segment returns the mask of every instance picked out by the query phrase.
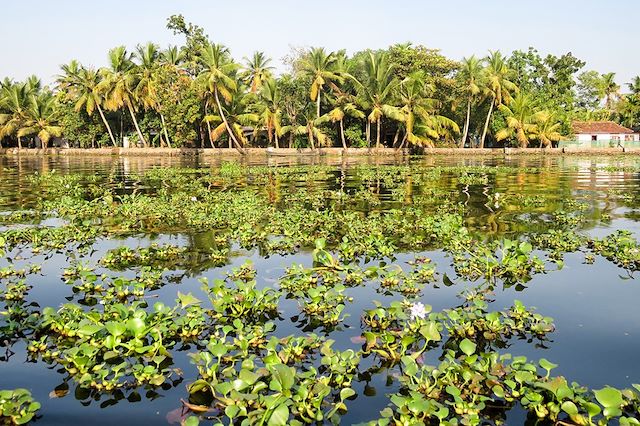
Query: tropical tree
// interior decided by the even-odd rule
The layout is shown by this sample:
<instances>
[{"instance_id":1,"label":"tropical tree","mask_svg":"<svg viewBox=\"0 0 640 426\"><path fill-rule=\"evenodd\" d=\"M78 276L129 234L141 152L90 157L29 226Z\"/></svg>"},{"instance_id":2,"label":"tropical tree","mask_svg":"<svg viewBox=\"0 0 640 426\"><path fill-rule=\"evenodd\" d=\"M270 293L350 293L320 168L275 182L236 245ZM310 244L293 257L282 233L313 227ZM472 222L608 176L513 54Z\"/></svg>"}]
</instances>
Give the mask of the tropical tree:
<instances>
[{"instance_id":1,"label":"tropical tree","mask_svg":"<svg viewBox=\"0 0 640 426\"><path fill-rule=\"evenodd\" d=\"M459 126L452 120L436 113L437 100L428 97L434 90L432 86L426 83L424 72L414 72L402 81L398 87L398 96L401 107L399 108L400 118L405 128L405 134L399 148L403 148L406 142L416 145L433 147L435 142L450 131L459 132Z\"/></svg>"},{"instance_id":2,"label":"tropical tree","mask_svg":"<svg viewBox=\"0 0 640 426\"><path fill-rule=\"evenodd\" d=\"M358 86L361 98L369 111L366 132L368 145L370 142L370 124L375 123L377 128L376 149L380 147L381 131L381 123L384 116L400 121L402 118L394 104L394 95L398 82L393 74L393 68L388 62L386 54L370 52L365 57L363 62L364 72L364 78Z\"/></svg>"},{"instance_id":3,"label":"tropical tree","mask_svg":"<svg viewBox=\"0 0 640 426\"><path fill-rule=\"evenodd\" d=\"M313 117L307 114L305 117L304 123L285 126L282 129L282 133L285 134L290 133L294 135L307 136L310 149L315 150L316 146L315 142L317 141L317 146L329 146L332 142L328 134L322 130L321 126L330 121L329 115L324 115L320 117Z\"/></svg>"},{"instance_id":4,"label":"tropical tree","mask_svg":"<svg viewBox=\"0 0 640 426\"><path fill-rule=\"evenodd\" d=\"M275 142L275 148L279 148L279 138L282 134L282 120L281 97L279 88L275 79L269 78L264 82L260 91L258 104L259 112L259 122L266 131L269 143Z\"/></svg>"},{"instance_id":5,"label":"tropical tree","mask_svg":"<svg viewBox=\"0 0 640 426\"><path fill-rule=\"evenodd\" d=\"M124 46L119 46L110 50L108 55L109 63L109 68L104 68L100 70L102 80L98 86L98 91L103 95L105 100L104 105L107 110L116 111L122 108L126 108L130 115L138 136L144 147L149 146L140 129L135 112L137 109L137 94L136 90L138 83L138 75L132 54L128 52Z\"/></svg>"},{"instance_id":6,"label":"tropical tree","mask_svg":"<svg viewBox=\"0 0 640 426\"><path fill-rule=\"evenodd\" d=\"M483 130L480 142L480 148L483 148L490 121L494 108L504 104L508 104L512 97L512 93L518 90L517 86L513 82L509 80L511 72L507 65L503 56L499 51L491 51L489 55L485 60L487 64L486 73L486 92L490 100L488 113Z\"/></svg>"},{"instance_id":7,"label":"tropical tree","mask_svg":"<svg viewBox=\"0 0 640 426\"><path fill-rule=\"evenodd\" d=\"M539 116L530 95L519 93L508 106L504 104L498 106L505 119L505 126L496 133L496 140L501 141L507 139L515 139L521 148L525 148L528 146L530 139L536 135L536 124L539 120Z\"/></svg>"},{"instance_id":8,"label":"tropical tree","mask_svg":"<svg viewBox=\"0 0 640 426\"><path fill-rule=\"evenodd\" d=\"M271 59L267 58L263 52L255 52L250 60L245 57L245 77L250 88L251 93L257 93L265 82L272 76L273 67L270 66Z\"/></svg>"},{"instance_id":9,"label":"tropical tree","mask_svg":"<svg viewBox=\"0 0 640 426\"><path fill-rule=\"evenodd\" d=\"M468 136L472 106L477 97L480 95L484 87L485 70L481 59L472 56L468 58L463 58L461 68L458 75L462 85L462 88L467 98L466 118L464 124L462 137L459 144L459 148L463 148Z\"/></svg>"},{"instance_id":10,"label":"tropical tree","mask_svg":"<svg viewBox=\"0 0 640 426\"><path fill-rule=\"evenodd\" d=\"M601 90L605 98L605 108L609 110L613 110L613 105L614 99L618 98L620 94L619 92L620 86L616 83L615 78L615 73L611 72L602 75L601 84L602 85Z\"/></svg>"},{"instance_id":11,"label":"tropical tree","mask_svg":"<svg viewBox=\"0 0 640 426\"><path fill-rule=\"evenodd\" d=\"M535 127L533 128L532 137L540 142L540 147L551 147L553 142L556 142L561 140L563 136L561 132L561 128L562 124L555 114L548 111L539 111L535 116Z\"/></svg>"},{"instance_id":12,"label":"tropical tree","mask_svg":"<svg viewBox=\"0 0 640 426\"><path fill-rule=\"evenodd\" d=\"M22 136L18 133L28 118L27 111L30 105L30 99L34 91L33 85L27 81L22 83L13 83L9 85L3 85L0 97L2 101L2 110L7 111L0 114L0 142L4 137L17 136L18 149L22 149Z\"/></svg>"},{"instance_id":13,"label":"tropical tree","mask_svg":"<svg viewBox=\"0 0 640 426\"><path fill-rule=\"evenodd\" d=\"M161 111L158 92L161 88L159 86L159 74L161 63L168 55L168 67L177 69L177 64L174 62L178 60L179 53L169 50L167 54L163 55L158 46L152 43L148 43L141 46L137 46L135 56L140 61L136 68L137 74L137 84L135 90L136 99L141 103L145 110L153 110L160 116L162 128L167 145L171 148L170 139L167 130L165 118Z\"/></svg>"},{"instance_id":14,"label":"tropical tree","mask_svg":"<svg viewBox=\"0 0 640 426\"><path fill-rule=\"evenodd\" d=\"M204 82L207 88L214 98L217 106L219 116L226 129L226 131L237 150L244 154L242 146L238 140L227 119L224 113L224 109L220 97L221 97L228 103L232 101L238 88L238 83L236 73L238 69L238 65L232 61L228 49L220 44L208 44L202 49L200 59L203 66L203 70L199 76Z\"/></svg>"},{"instance_id":15,"label":"tropical tree","mask_svg":"<svg viewBox=\"0 0 640 426\"><path fill-rule=\"evenodd\" d=\"M55 117L56 113L55 103L55 99L49 92L44 92L37 95L32 95L30 99L25 119L17 133L17 137L22 137L35 135L40 139L43 149L47 148L48 144L52 137L61 137L63 128L57 124Z\"/></svg>"},{"instance_id":16,"label":"tropical tree","mask_svg":"<svg viewBox=\"0 0 640 426\"><path fill-rule=\"evenodd\" d=\"M324 48L313 48L302 58L301 65L301 69L303 73L310 77L311 81L309 96L311 100L316 102L316 118L321 117L321 100L322 92L328 83L334 81L342 81L342 77L335 71L335 66L337 59L335 52L327 53Z\"/></svg>"},{"instance_id":17,"label":"tropical tree","mask_svg":"<svg viewBox=\"0 0 640 426\"><path fill-rule=\"evenodd\" d=\"M333 105L333 109L326 114L332 123L338 123L343 149L347 149L344 127L344 119L348 116L357 119L364 119L366 116L357 103L356 97L344 91L337 91Z\"/></svg>"},{"instance_id":18,"label":"tropical tree","mask_svg":"<svg viewBox=\"0 0 640 426\"><path fill-rule=\"evenodd\" d=\"M248 141L244 132L244 127L254 126L260 119L259 115L250 111L250 106L247 97L240 91L234 91L230 100L218 112L218 114L205 115L204 120L212 124L211 140L215 142L223 135L227 135L230 142L232 139L241 141L243 145L247 145Z\"/></svg>"},{"instance_id":19,"label":"tropical tree","mask_svg":"<svg viewBox=\"0 0 640 426\"><path fill-rule=\"evenodd\" d=\"M70 64L61 66L63 73L58 79L59 85L65 93L65 97L74 102L74 110L79 111L84 109L89 116L92 116L95 110L97 110L107 130L113 146L117 145L115 138L102 108L104 100L99 90L99 86L101 81L101 74L92 69L87 69L81 66L75 61L71 61Z\"/></svg>"}]
</instances>

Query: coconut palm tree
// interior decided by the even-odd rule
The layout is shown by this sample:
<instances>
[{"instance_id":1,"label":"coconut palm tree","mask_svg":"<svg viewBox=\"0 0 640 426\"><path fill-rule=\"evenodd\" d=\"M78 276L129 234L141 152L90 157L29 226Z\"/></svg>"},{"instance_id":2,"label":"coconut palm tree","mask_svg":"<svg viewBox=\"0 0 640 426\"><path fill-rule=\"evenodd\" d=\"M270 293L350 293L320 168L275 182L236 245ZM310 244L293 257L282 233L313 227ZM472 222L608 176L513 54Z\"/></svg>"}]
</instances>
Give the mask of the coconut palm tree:
<instances>
[{"instance_id":1,"label":"coconut palm tree","mask_svg":"<svg viewBox=\"0 0 640 426\"><path fill-rule=\"evenodd\" d=\"M436 114L437 101L428 96L434 91L433 87L426 83L425 75L421 72L415 72L402 81L398 87L398 96L401 107L398 109L400 121L404 124L405 134L398 149L403 148L406 142L420 146L434 146L434 142L439 139L450 131L459 132L459 126L449 118Z\"/></svg>"},{"instance_id":2,"label":"coconut palm tree","mask_svg":"<svg viewBox=\"0 0 640 426\"><path fill-rule=\"evenodd\" d=\"M137 85L135 89L135 96L146 110L150 109L156 111L160 117L163 131L167 145L171 147L164 116L160 111L160 107L158 93L159 88L158 73L161 63L163 55L158 46L152 43L148 43L141 46L137 46L134 56L138 59L139 63L136 68L137 74ZM178 60L174 55L178 54L174 51L168 54L170 55L169 60L172 61ZM172 62L169 67L177 67Z\"/></svg>"},{"instance_id":3,"label":"coconut palm tree","mask_svg":"<svg viewBox=\"0 0 640 426\"><path fill-rule=\"evenodd\" d=\"M249 84L251 93L257 93L265 82L272 76L273 67L270 66L271 59L266 57L264 53L259 51L254 53L251 59L245 58L245 77L247 80L247 84Z\"/></svg>"},{"instance_id":4,"label":"coconut palm tree","mask_svg":"<svg viewBox=\"0 0 640 426\"><path fill-rule=\"evenodd\" d=\"M367 142L369 145L370 139L370 124L376 123L377 128L376 149L380 148L381 130L381 122L384 115L393 119L402 120L394 103L394 98L395 90L399 83L393 73L393 68L388 62L386 54L369 52L365 57L363 62L364 72L364 80L358 84L360 95L369 111L367 123Z\"/></svg>"},{"instance_id":5,"label":"coconut palm tree","mask_svg":"<svg viewBox=\"0 0 640 426\"><path fill-rule=\"evenodd\" d=\"M614 99L619 97L620 93L620 86L616 83L615 78L615 73L611 72L602 75L601 86L602 84L601 91L605 98L605 108L609 110L613 110L613 105Z\"/></svg>"},{"instance_id":6,"label":"coconut palm tree","mask_svg":"<svg viewBox=\"0 0 640 426\"><path fill-rule=\"evenodd\" d=\"M104 100L99 90L101 75L93 69L87 69L78 65L77 61L71 61L70 64L62 66L63 74L57 78L59 85L66 93L67 99L74 101L74 107L75 111L85 110L89 116L92 116L95 110L97 110L107 130L113 146L117 145L115 138L102 108Z\"/></svg>"},{"instance_id":7,"label":"coconut palm tree","mask_svg":"<svg viewBox=\"0 0 640 426\"><path fill-rule=\"evenodd\" d=\"M324 115L320 117L316 117L306 116L304 124L300 124L285 126L281 129L283 134L291 133L295 135L306 135L308 139L310 148L315 151L316 146L315 141L318 141L318 147L331 145L332 142L330 137L320 128L320 126L330 121L329 115Z\"/></svg>"},{"instance_id":8,"label":"coconut palm tree","mask_svg":"<svg viewBox=\"0 0 640 426\"><path fill-rule=\"evenodd\" d=\"M532 137L540 142L540 147L551 147L553 142L561 140L563 135L560 131L561 127L561 123L555 115L548 111L540 111L535 114L535 127L532 133Z\"/></svg>"},{"instance_id":9,"label":"coconut palm tree","mask_svg":"<svg viewBox=\"0 0 640 426\"><path fill-rule=\"evenodd\" d=\"M184 61L184 52L175 46L169 46L168 48L160 52L160 57L159 59L162 65L170 67L173 71L181 71Z\"/></svg>"},{"instance_id":10,"label":"coconut palm tree","mask_svg":"<svg viewBox=\"0 0 640 426\"><path fill-rule=\"evenodd\" d=\"M105 100L104 104L107 109L112 111L116 111L123 107L127 109L133 122L138 136L144 147L149 146L140 129L135 113L137 109L137 100L136 88L138 84L138 74L135 63L133 61L133 55L127 51L124 46L119 46L109 51L109 68L104 68L100 70L102 80L98 87L99 92L103 94Z\"/></svg>"},{"instance_id":11,"label":"coconut palm tree","mask_svg":"<svg viewBox=\"0 0 640 426\"><path fill-rule=\"evenodd\" d=\"M205 116L204 120L208 122L212 125L211 140L215 142L223 135L227 135L229 139L234 138L242 142L242 145L247 145L248 141L245 136L243 126L253 126L260 120L260 116L250 111L249 98L245 96L242 91L236 91L232 94L232 98L223 106L222 114L213 114ZM228 132L230 128L232 133Z\"/></svg>"},{"instance_id":12,"label":"coconut palm tree","mask_svg":"<svg viewBox=\"0 0 640 426\"><path fill-rule=\"evenodd\" d=\"M480 94L484 86L484 81L485 71L482 60L475 57L474 55L468 58L463 58L461 68L458 75L461 81L463 89L467 97L467 102L466 117L463 129L463 133L459 144L459 148L463 148L468 136L470 122L471 110L472 106L476 99Z\"/></svg>"},{"instance_id":13,"label":"coconut palm tree","mask_svg":"<svg viewBox=\"0 0 640 426\"><path fill-rule=\"evenodd\" d=\"M489 109L483 130L480 142L480 147L483 148L490 120L495 107L498 107L503 104L508 104L512 97L511 94L518 90L517 86L509 80L511 72L507 65L503 56L499 51L490 51L489 55L485 60L487 64L486 73L486 92L490 100Z\"/></svg>"},{"instance_id":14,"label":"coconut palm tree","mask_svg":"<svg viewBox=\"0 0 640 426\"><path fill-rule=\"evenodd\" d=\"M37 95L32 95L29 102L29 106L27 110L25 119L17 133L18 137L37 135L40 140L42 145L42 149L46 149L51 138L54 137L60 137L62 134L62 127L58 125L55 119L56 110L55 109L55 99L49 92L44 92Z\"/></svg>"},{"instance_id":15,"label":"coconut palm tree","mask_svg":"<svg viewBox=\"0 0 640 426\"><path fill-rule=\"evenodd\" d=\"M34 90L29 82L13 83L9 85L3 84L1 99L2 99L2 107L0 111L4 110L5 112L0 114L0 142L4 137L16 136L19 150L22 148L22 137L19 133L27 119L27 113L30 103L30 99L33 94Z\"/></svg>"},{"instance_id":16,"label":"coconut palm tree","mask_svg":"<svg viewBox=\"0 0 640 426\"><path fill-rule=\"evenodd\" d=\"M515 139L521 148L526 148L531 138L535 137L537 124L539 117L538 113L532 100L529 95L520 93L512 101L509 106L502 104L498 106L505 118L505 127L499 130L496 134L496 139L499 141L507 139Z\"/></svg>"},{"instance_id":17,"label":"coconut palm tree","mask_svg":"<svg viewBox=\"0 0 640 426\"><path fill-rule=\"evenodd\" d=\"M357 103L356 97L349 93L338 90L336 92L335 99L333 102L333 109L326 114L332 123L338 123L339 127L342 145L344 150L348 148L346 141L344 129L344 120L347 116L358 119L364 119L366 116L359 105Z\"/></svg>"},{"instance_id":18,"label":"coconut palm tree","mask_svg":"<svg viewBox=\"0 0 640 426\"><path fill-rule=\"evenodd\" d=\"M226 131L237 150L244 154L244 151L229 123L224 113L224 109L220 98L222 97L227 103L231 102L238 88L238 83L236 73L238 69L238 65L232 61L228 49L220 44L209 44L202 49L200 59L203 66L203 70L199 77L204 81L206 86L215 99L219 116L226 129Z\"/></svg>"},{"instance_id":19,"label":"coconut palm tree","mask_svg":"<svg viewBox=\"0 0 640 426\"><path fill-rule=\"evenodd\" d=\"M266 129L268 139L270 144L275 141L275 148L279 148L279 138L282 134L282 115L280 91L276 79L270 78L263 83L260 91L258 100L259 116L259 120L263 128Z\"/></svg>"},{"instance_id":20,"label":"coconut palm tree","mask_svg":"<svg viewBox=\"0 0 640 426\"><path fill-rule=\"evenodd\" d=\"M312 48L302 59L301 66L302 72L311 78L311 83L309 96L311 100L316 102L316 118L321 117L321 100L322 92L328 83L334 81L342 81L343 78L335 71L337 57L335 53L327 53L324 48Z\"/></svg>"}]
</instances>

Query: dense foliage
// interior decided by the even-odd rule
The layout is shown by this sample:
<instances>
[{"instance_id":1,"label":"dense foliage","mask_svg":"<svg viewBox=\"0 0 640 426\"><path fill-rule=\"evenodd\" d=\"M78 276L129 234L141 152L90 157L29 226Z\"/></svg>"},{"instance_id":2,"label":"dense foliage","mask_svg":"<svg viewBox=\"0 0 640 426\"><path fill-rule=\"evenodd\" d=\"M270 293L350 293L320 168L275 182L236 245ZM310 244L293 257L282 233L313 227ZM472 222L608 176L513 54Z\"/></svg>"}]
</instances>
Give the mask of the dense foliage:
<instances>
[{"instance_id":1,"label":"dense foliage","mask_svg":"<svg viewBox=\"0 0 640 426\"><path fill-rule=\"evenodd\" d=\"M629 93L621 94L614 75L582 70L585 63L571 54L542 56L533 48L506 56L494 51L485 58L463 58L460 62L444 57L438 50L410 44L397 44L381 50L367 50L348 55L345 51L329 52L322 48L296 49L285 60L289 70L276 77L271 61L260 51L238 63L226 47L212 42L201 27L185 22L181 15L169 17L167 28L186 37L183 46L162 49L155 44L138 45L132 53L122 45L108 52L108 66L95 71L74 60L63 66L54 86L43 86L35 76L21 83L6 79L0 83L0 142L7 146L47 146L52 139L62 137L74 147L128 146L191 147L234 147L242 152L248 146L299 147L337 146L348 147L386 147L481 146L499 143L515 146L548 146L571 134L572 119L612 119L636 130L640 129L640 81L638 76L629 85Z\"/></svg>"}]
</instances>

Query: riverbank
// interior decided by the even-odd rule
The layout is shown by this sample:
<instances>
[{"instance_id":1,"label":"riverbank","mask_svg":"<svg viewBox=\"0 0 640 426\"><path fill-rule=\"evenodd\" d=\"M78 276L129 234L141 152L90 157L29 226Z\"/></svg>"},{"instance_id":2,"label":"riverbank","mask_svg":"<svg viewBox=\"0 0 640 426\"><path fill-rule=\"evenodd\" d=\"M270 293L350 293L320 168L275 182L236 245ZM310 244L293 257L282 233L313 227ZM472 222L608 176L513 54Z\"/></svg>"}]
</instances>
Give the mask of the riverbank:
<instances>
[{"instance_id":1,"label":"riverbank","mask_svg":"<svg viewBox=\"0 0 640 426\"><path fill-rule=\"evenodd\" d=\"M226 156L242 156L239 150L226 148L209 148L205 149L191 148L97 148L93 149L65 148L31 149L0 148L0 155L7 156L36 156L49 155L72 156L154 156L158 157L199 156L211 157ZM551 155L619 155L623 154L640 155L640 148L584 148L548 148L544 149L530 148L441 148L425 149L421 154L427 156L433 155L444 156L499 156L524 155L528 156ZM372 149L362 148L323 148L314 150L281 148L277 150L265 148L245 148L247 156L278 157L321 156L407 156L413 153L407 149L398 150L391 148Z\"/></svg>"}]
</instances>

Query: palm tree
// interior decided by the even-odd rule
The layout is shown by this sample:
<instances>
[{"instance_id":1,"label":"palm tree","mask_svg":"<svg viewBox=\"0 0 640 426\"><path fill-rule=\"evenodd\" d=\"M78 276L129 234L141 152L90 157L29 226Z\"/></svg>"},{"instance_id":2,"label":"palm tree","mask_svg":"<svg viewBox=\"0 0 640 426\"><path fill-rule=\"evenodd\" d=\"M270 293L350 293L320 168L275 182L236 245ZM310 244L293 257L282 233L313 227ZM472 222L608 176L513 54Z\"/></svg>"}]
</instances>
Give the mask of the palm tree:
<instances>
[{"instance_id":1,"label":"palm tree","mask_svg":"<svg viewBox=\"0 0 640 426\"><path fill-rule=\"evenodd\" d=\"M16 135L19 150L22 148L21 136L19 132L27 119L27 109L29 108L30 98L33 94L33 88L28 81L23 83L14 83L7 86L3 83L2 95L0 96L5 113L0 113L0 141L5 137Z\"/></svg>"},{"instance_id":2,"label":"palm tree","mask_svg":"<svg viewBox=\"0 0 640 426\"><path fill-rule=\"evenodd\" d=\"M261 123L263 127L267 131L267 135L270 145L274 140L275 135L275 148L279 148L279 138L282 134L282 127L281 122L282 114L280 92L276 80L272 78L268 78L263 84L259 96L259 106L260 110L259 117Z\"/></svg>"},{"instance_id":3,"label":"palm tree","mask_svg":"<svg viewBox=\"0 0 640 426\"><path fill-rule=\"evenodd\" d=\"M343 149L347 149L347 147L344 129L344 117L349 116L358 119L364 119L366 116L357 103L354 96L341 90L336 92L336 97L333 103L334 108L326 114L332 123L338 123Z\"/></svg>"},{"instance_id":4,"label":"palm tree","mask_svg":"<svg viewBox=\"0 0 640 426\"><path fill-rule=\"evenodd\" d=\"M57 124L55 118L55 99L50 93L44 92L37 96L32 95L30 100L28 109L26 111L26 118L17 133L18 137L37 135L40 140L42 145L42 149L48 148L48 143L52 137L60 137L62 134L62 127Z\"/></svg>"},{"instance_id":5,"label":"palm tree","mask_svg":"<svg viewBox=\"0 0 640 426\"><path fill-rule=\"evenodd\" d=\"M486 91L490 99L489 109L480 142L480 148L483 148L491 116L495 107L508 103L511 99L511 93L518 90L517 86L509 80L511 72L507 65L503 56L499 51L492 51L485 60L487 62L486 75Z\"/></svg>"},{"instance_id":6,"label":"palm tree","mask_svg":"<svg viewBox=\"0 0 640 426\"><path fill-rule=\"evenodd\" d=\"M231 60L228 49L220 44L209 44L203 48L199 59L204 67L200 77L205 83L208 89L213 95L215 99L221 121L226 126L226 131L237 150L244 154L244 151L225 116L223 107L220 98L221 97L228 103L232 101L234 93L237 91L238 83L236 79L236 72L239 66Z\"/></svg>"},{"instance_id":7,"label":"palm tree","mask_svg":"<svg viewBox=\"0 0 640 426\"><path fill-rule=\"evenodd\" d=\"M562 139L562 135L560 131L561 123L554 114L548 111L541 111L536 114L535 120L537 124L533 130L533 138L539 140L541 148L552 146L552 142L556 142Z\"/></svg>"},{"instance_id":8,"label":"palm tree","mask_svg":"<svg viewBox=\"0 0 640 426\"><path fill-rule=\"evenodd\" d=\"M312 48L302 59L301 65L303 73L307 75L311 78L310 95L310 99L316 102L316 110L317 118L321 117L321 96L326 84L332 81L342 81L342 77L335 71L334 67L338 57L332 52L327 54L324 48Z\"/></svg>"},{"instance_id":9,"label":"palm tree","mask_svg":"<svg viewBox=\"0 0 640 426\"><path fill-rule=\"evenodd\" d=\"M448 118L435 113L437 101L428 96L434 88L427 84L424 73L417 72L410 75L399 84L398 95L402 106L399 110L400 118L405 127L405 135L398 149L402 148L407 141L412 144L421 146L426 145L432 147L437 140L449 130L459 133L459 127L455 122Z\"/></svg>"},{"instance_id":10,"label":"palm tree","mask_svg":"<svg viewBox=\"0 0 640 426\"><path fill-rule=\"evenodd\" d=\"M459 74L463 87L464 92L467 94L467 106L465 123L462 137L460 141L459 147L463 148L468 136L472 104L477 96L481 93L484 83L484 67L482 61L474 56L467 58L463 58L461 68Z\"/></svg>"},{"instance_id":11,"label":"palm tree","mask_svg":"<svg viewBox=\"0 0 640 426\"><path fill-rule=\"evenodd\" d=\"M160 117L163 131L167 145L171 147L165 120L164 116L160 111L160 106L158 96L159 83L158 80L158 72L161 62L162 53L157 45L152 43L148 43L142 46L137 46L135 55L139 62L137 69L137 85L135 89L136 98L141 102L145 110L151 109L157 112ZM176 56L178 51L172 51L170 47L168 60L173 61L179 60ZM178 66L171 62L170 67Z\"/></svg>"},{"instance_id":12,"label":"palm tree","mask_svg":"<svg viewBox=\"0 0 640 426\"><path fill-rule=\"evenodd\" d=\"M499 141L507 139L515 139L521 148L527 148L529 141L536 133L536 124L539 119L535 106L530 96L525 94L518 94L508 106L503 104L498 106L499 109L505 117L506 127L499 130L496 134L496 139Z\"/></svg>"},{"instance_id":13,"label":"palm tree","mask_svg":"<svg viewBox=\"0 0 640 426\"><path fill-rule=\"evenodd\" d=\"M376 123L377 129L376 149L380 147L381 131L381 121L384 116L392 118L399 119L398 109L394 105L394 91L398 84L393 72L393 68L388 62L386 54L370 52L365 58L363 63L365 76L363 81L358 85L363 100L370 111L367 122L367 142L369 145L370 139L370 124Z\"/></svg>"},{"instance_id":14,"label":"palm tree","mask_svg":"<svg viewBox=\"0 0 640 426\"><path fill-rule=\"evenodd\" d=\"M99 92L104 94L105 102L104 104L107 109L115 111L123 107L127 109L133 121L138 136L144 147L148 146L147 142L142 133L136 118L135 111L137 108L136 88L138 83L136 65L132 62L133 55L126 51L125 46L119 46L109 51L109 69L103 68L100 72L103 79L100 83L98 87Z\"/></svg>"},{"instance_id":15,"label":"palm tree","mask_svg":"<svg viewBox=\"0 0 640 426\"><path fill-rule=\"evenodd\" d=\"M285 126L281 129L283 134L291 133L295 135L306 135L309 141L310 148L315 151L315 141L317 141L319 146L329 146L332 142L330 138L319 126L320 126L330 121L329 115L324 115L316 118L308 116L304 118L307 120L304 124L301 124Z\"/></svg>"},{"instance_id":16,"label":"palm tree","mask_svg":"<svg viewBox=\"0 0 640 426\"><path fill-rule=\"evenodd\" d=\"M251 126L258 122L260 118L258 115L249 111L248 99L240 90L233 93L232 98L223 107L222 113L204 116L204 120L210 123L214 126L211 132L211 141L218 141L222 135L227 134L230 140L233 138L240 140L243 145L249 144L244 134L243 126Z\"/></svg>"},{"instance_id":17,"label":"palm tree","mask_svg":"<svg viewBox=\"0 0 640 426\"><path fill-rule=\"evenodd\" d=\"M619 93L620 87L615 81L615 73L611 72L602 75L602 79L601 82L602 86L601 90L605 97L605 105L606 109L611 110L613 109L613 104L614 98L619 97Z\"/></svg>"},{"instance_id":18,"label":"palm tree","mask_svg":"<svg viewBox=\"0 0 640 426\"><path fill-rule=\"evenodd\" d=\"M102 107L104 100L99 90L101 79L100 74L94 70L81 67L76 61L71 61L69 65L62 65L63 74L58 78L59 86L65 90L67 98L72 99L75 103L74 107L75 111L85 110L89 116L92 116L95 110L97 110L108 132L111 141L114 147L117 145L116 141L110 126L104 114Z\"/></svg>"},{"instance_id":19,"label":"palm tree","mask_svg":"<svg viewBox=\"0 0 640 426\"><path fill-rule=\"evenodd\" d=\"M181 67L184 61L184 52L175 46L169 46L167 49L160 52L160 61L163 66L167 66L176 71L180 71L182 69Z\"/></svg>"},{"instance_id":20,"label":"palm tree","mask_svg":"<svg viewBox=\"0 0 640 426\"><path fill-rule=\"evenodd\" d=\"M273 67L269 66L271 59L267 58L263 52L255 52L252 58L250 59L245 58L245 67L246 69L245 74L249 84L251 93L257 93L265 82L272 76Z\"/></svg>"}]
</instances>

